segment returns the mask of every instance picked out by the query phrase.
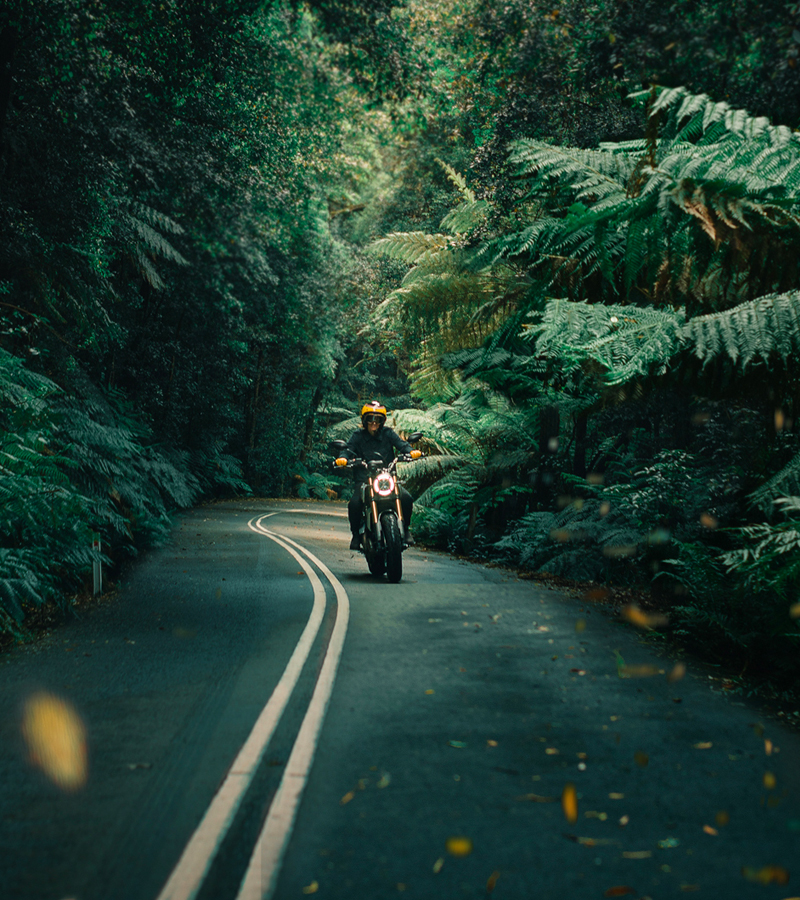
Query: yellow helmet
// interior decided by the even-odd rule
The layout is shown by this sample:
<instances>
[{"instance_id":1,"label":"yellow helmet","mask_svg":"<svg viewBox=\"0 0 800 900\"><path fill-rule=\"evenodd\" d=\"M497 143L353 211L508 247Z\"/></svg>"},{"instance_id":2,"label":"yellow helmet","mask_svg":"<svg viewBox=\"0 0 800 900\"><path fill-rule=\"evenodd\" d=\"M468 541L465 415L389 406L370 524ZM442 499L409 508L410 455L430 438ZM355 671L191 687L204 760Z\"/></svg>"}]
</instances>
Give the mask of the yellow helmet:
<instances>
[{"instance_id":1,"label":"yellow helmet","mask_svg":"<svg viewBox=\"0 0 800 900\"><path fill-rule=\"evenodd\" d=\"M375 416L379 417L381 426L385 423L387 415L386 408L377 401L373 401L362 406L361 413L362 424L365 424L365 416Z\"/></svg>"}]
</instances>

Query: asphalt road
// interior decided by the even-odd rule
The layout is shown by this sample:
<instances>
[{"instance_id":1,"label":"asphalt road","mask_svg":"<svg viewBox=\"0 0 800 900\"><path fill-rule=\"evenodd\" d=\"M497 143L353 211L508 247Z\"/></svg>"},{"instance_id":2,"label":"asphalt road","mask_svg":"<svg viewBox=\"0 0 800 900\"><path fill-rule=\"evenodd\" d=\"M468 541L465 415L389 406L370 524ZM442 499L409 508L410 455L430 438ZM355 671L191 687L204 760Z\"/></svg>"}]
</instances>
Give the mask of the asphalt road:
<instances>
[{"instance_id":1,"label":"asphalt road","mask_svg":"<svg viewBox=\"0 0 800 900\"><path fill-rule=\"evenodd\" d=\"M301 785L299 807L270 890L273 898L498 898L578 900L606 897L800 898L800 741L797 734L720 690L707 669L690 663L683 679L668 680L676 661L660 655L633 629L578 599L549 592L510 573L412 549L405 554L405 577L399 586L369 577L363 557L348 550L348 531L340 504L249 502L211 504L179 518L172 544L147 556L132 570L119 595L35 644L0 656L0 899L13 900L156 900L209 807L238 769L234 761L281 678L315 608L322 616L288 703L206 868L197 896L203 900L236 899L265 820L285 821L274 809L286 785ZM74 791L60 788L33 763L21 722L42 691L68 703L84 724L88 749L88 779ZM336 675L306 782L297 776L292 755L307 709L331 670ZM259 516L264 526L310 551L347 593L349 620L338 667L329 659L345 606L317 565L252 529ZM319 572L325 595L316 597L304 566Z\"/></svg>"}]
</instances>

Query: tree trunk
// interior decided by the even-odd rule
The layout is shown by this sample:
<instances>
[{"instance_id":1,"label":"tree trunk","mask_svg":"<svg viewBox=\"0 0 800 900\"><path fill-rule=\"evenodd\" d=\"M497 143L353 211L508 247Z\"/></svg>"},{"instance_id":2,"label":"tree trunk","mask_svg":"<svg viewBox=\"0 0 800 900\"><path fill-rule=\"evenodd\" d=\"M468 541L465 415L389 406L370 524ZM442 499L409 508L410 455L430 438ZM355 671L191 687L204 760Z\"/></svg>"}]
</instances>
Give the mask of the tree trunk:
<instances>
[{"instance_id":1,"label":"tree trunk","mask_svg":"<svg viewBox=\"0 0 800 900\"><path fill-rule=\"evenodd\" d=\"M17 31L13 26L5 25L0 33L0 154L2 150L2 140L5 121L11 97L12 75L12 64L17 38Z\"/></svg>"}]
</instances>

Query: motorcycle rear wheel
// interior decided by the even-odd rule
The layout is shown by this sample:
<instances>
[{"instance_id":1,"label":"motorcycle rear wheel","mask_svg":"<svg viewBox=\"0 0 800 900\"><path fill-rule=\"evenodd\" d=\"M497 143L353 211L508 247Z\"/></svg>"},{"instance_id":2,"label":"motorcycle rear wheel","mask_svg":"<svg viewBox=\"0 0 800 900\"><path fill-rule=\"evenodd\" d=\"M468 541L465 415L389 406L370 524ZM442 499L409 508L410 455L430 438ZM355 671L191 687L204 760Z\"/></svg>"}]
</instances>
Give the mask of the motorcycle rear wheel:
<instances>
[{"instance_id":1,"label":"motorcycle rear wheel","mask_svg":"<svg viewBox=\"0 0 800 900\"><path fill-rule=\"evenodd\" d=\"M386 551L386 570L387 578L390 583L399 583L402 577L402 539L398 520L395 513L391 512L385 514L381 519L381 523Z\"/></svg>"}]
</instances>

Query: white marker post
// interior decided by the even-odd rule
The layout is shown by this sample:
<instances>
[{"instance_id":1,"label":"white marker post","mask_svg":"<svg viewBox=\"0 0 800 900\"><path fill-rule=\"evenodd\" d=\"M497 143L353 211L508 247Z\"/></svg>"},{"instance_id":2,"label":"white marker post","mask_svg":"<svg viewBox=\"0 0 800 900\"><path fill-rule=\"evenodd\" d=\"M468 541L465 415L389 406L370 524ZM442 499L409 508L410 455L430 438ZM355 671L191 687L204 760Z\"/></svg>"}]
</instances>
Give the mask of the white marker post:
<instances>
[{"instance_id":1,"label":"white marker post","mask_svg":"<svg viewBox=\"0 0 800 900\"><path fill-rule=\"evenodd\" d=\"M92 538L93 561L92 565L93 571L93 596L102 593L102 566L100 557L101 551L101 543L99 533L93 533Z\"/></svg>"}]
</instances>

